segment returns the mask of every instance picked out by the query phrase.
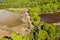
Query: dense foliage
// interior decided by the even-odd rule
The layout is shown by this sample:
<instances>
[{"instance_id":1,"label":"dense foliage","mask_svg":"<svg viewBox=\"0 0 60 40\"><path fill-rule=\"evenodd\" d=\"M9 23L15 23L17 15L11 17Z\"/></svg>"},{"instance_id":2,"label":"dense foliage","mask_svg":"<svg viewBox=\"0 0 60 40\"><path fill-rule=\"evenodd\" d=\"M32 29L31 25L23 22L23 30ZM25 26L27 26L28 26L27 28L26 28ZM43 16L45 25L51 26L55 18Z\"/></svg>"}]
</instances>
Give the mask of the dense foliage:
<instances>
[{"instance_id":1,"label":"dense foliage","mask_svg":"<svg viewBox=\"0 0 60 40\"><path fill-rule=\"evenodd\" d=\"M14 6L16 8L20 7L21 8L25 7L25 8L34 8L35 9L35 8L39 8L40 9L40 11L37 9L40 12L43 12L44 13L44 12L51 12L51 11L55 11L60 8L60 0L3 0L2 3L0 3L0 8L13 8ZM36 7L34 8L34 7Z\"/></svg>"},{"instance_id":2,"label":"dense foliage","mask_svg":"<svg viewBox=\"0 0 60 40\"><path fill-rule=\"evenodd\" d=\"M41 25L37 27L39 28L35 28L35 33L34 31L35 35L34 33L35 37L34 40L55 40L56 30L55 26L47 23L44 23Z\"/></svg>"},{"instance_id":3,"label":"dense foliage","mask_svg":"<svg viewBox=\"0 0 60 40\"><path fill-rule=\"evenodd\" d=\"M34 25L34 30L33 28L31 32L33 33L31 33L27 36L26 34L26 36L18 35L14 33L11 34L11 38L14 40L54 40L55 38L56 33L56 29L55 26L47 23L43 23L43 25L38 24L40 23L40 17L38 15L42 13L46 13L56 11L60 9L60 0L2 0L4 1L0 2L0 7L1 9L6 8L27 8L28 10L28 12L31 17L32 24ZM5 38L1 38L0 40L10 40L12 39ZM58 32L58 34L59 34L59 33Z\"/></svg>"},{"instance_id":4,"label":"dense foliage","mask_svg":"<svg viewBox=\"0 0 60 40\"><path fill-rule=\"evenodd\" d=\"M13 32L11 36L13 40L27 40L27 38L21 35L18 35L14 33Z\"/></svg>"},{"instance_id":5,"label":"dense foliage","mask_svg":"<svg viewBox=\"0 0 60 40\"><path fill-rule=\"evenodd\" d=\"M31 17L32 24L35 26L39 26L38 25L40 22L40 18L37 13L38 10L35 10L35 8L29 8L29 13Z\"/></svg>"}]
</instances>

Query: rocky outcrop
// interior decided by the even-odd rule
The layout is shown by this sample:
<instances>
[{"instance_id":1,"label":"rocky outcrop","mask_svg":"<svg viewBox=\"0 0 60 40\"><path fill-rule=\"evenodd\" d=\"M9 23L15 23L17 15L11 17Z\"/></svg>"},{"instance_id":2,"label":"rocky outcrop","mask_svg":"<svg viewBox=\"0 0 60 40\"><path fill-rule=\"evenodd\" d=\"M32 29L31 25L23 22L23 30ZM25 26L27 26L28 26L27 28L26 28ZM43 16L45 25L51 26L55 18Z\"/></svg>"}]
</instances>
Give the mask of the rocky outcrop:
<instances>
[{"instance_id":1,"label":"rocky outcrop","mask_svg":"<svg viewBox=\"0 0 60 40\"><path fill-rule=\"evenodd\" d=\"M11 12L4 10L6 11L2 11L0 14L0 34L1 36L0 37L7 36L11 34L13 32L17 33L18 34L26 35L26 34L30 33L32 24L31 23L29 14L27 12L23 13L15 13Z\"/></svg>"}]
</instances>

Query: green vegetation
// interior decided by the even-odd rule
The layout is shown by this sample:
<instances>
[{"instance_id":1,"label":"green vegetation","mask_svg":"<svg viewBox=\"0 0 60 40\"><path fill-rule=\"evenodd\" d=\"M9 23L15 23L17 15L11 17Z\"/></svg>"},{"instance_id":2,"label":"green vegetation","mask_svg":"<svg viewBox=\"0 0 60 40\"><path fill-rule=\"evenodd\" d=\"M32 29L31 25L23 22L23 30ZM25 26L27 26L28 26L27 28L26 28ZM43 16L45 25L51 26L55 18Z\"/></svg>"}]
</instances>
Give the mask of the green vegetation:
<instances>
[{"instance_id":1,"label":"green vegetation","mask_svg":"<svg viewBox=\"0 0 60 40\"><path fill-rule=\"evenodd\" d=\"M8 40L10 39L4 38L0 38L0 40Z\"/></svg>"},{"instance_id":2,"label":"green vegetation","mask_svg":"<svg viewBox=\"0 0 60 40\"><path fill-rule=\"evenodd\" d=\"M0 40L32 40L33 38L33 37L32 33L29 34L24 36L20 34L17 34L13 32L10 37L6 37L0 38Z\"/></svg>"},{"instance_id":3,"label":"green vegetation","mask_svg":"<svg viewBox=\"0 0 60 40\"><path fill-rule=\"evenodd\" d=\"M40 22L40 18L37 13L38 11L34 9L36 8L29 8L29 13L31 17L31 19L33 23L31 23L35 26L39 26L38 25Z\"/></svg>"},{"instance_id":4,"label":"green vegetation","mask_svg":"<svg viewBox=\"0 0 60 40\"><path fill-rule=\"evenodd\" d=\"M40 13L45 13L52 12L56 11L60 9L60 0L4 0L1 4L0 2L0 7L1 9L14 8L27 8L28 10L28 12L31 17L32 24L34 25L34 30L33 28L30 34L25 36L19 35L18 35L14 33L11 34L11 38L14 40L55 40L56 35L60 35L60 29L59 31L60 27L58 30L58 33L56 27L54 25L46 23L43 23L43 25L38 24L40 23L40 17L38 15L42 14ZM9 40L11 39L5 38L1 38L0 40ZM15 9L15 11L16 11L16 10ZM56 34L56 32L57 32L57 33Z\"/></svg>"},{"instance_id":5,"label":"green vegetation","mask_svg":"<svg viewBox=\"0 0 60 40\"><path fill-rule=\"evenodd\" d=\"M18 36L16 33L12 33L11 36L12 39L15 40L32 40L33 36L31 32L30 34L24 36L20 34Z\"/></svg>"},{"instance_id":6,"label":"green vegetation","mask_svg":"<svg viewBox=\"0 0 60 40\"><path fill-rule=\"evenodd\" d=\"M27 38L21 35L18 35L14 33L12 33L11 36L13 40L27 40Z\"/></svg>"},{"instance_id":7,"label":"green vegetation","mask_svg":"<svg viewBox=\"0 0 60 40\"><path fill-rule=\"evenodd\" d=\"M38 11L44 13L47 12L55 11L60 8L60 0L3 0L2 4L1 2L0 4L0 8L25 8L23 7L28 8L36 8L34 9L38 8L40 9L40 11L37 9Z\"/></svg>"},{"instance_id":8,"label":"green vegetation","mask_svg":"<svg viewBox=\"0 0 60 40\"><path fill-rule=\"evenodd\" d=\"M49 36L46 31L43 30L39 30L39 33L36 35L37 37L36 36L37 40L42 40L49 39Z\"/></svg>"},{"instance_id":9,"label":"green vegetation","mask_svg":"<svg viewBox=\"0 0 60 40\"><path fill-rule=\"evenodd\" d=\"M56 31L55 26L47 23L43 23L42 25L38 26L38 28L35 28L35 33L34 31L35 35L34 33L35 37L35 39L33 40L55 40L56 35L55 37L56 33Z\"/></svg>"}]
</instances>

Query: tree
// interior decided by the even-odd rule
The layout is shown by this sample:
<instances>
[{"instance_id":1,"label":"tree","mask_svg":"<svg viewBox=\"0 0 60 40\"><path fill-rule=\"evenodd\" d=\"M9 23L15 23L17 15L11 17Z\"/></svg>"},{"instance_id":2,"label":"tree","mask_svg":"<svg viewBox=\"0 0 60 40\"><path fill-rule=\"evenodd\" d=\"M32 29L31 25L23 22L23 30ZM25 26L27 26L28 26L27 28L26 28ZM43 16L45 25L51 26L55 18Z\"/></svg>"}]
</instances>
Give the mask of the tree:
<instances>
[{"instance_id":1,"label":"tree","mask_svg":"<svg viewBox=\"0 0 60 40\"><path fill-rule=\"evenodd\" d=\"M40 31L36 34L36 39L39 40L48 40L49 38L49 36L46 31L42 30L38 30Z\"/></svg>"},{"instance_id":2,"label":"tree","mask_svg":"<svg viewBox=\"0 0 60 40\"><path fill-rule=\"evenodd\" d=\"M54 39L55 38L56 30L55 26L47 23L44 23L43 31L44 29L48 34L51 39Z\"/></svg>"}]
</instances>

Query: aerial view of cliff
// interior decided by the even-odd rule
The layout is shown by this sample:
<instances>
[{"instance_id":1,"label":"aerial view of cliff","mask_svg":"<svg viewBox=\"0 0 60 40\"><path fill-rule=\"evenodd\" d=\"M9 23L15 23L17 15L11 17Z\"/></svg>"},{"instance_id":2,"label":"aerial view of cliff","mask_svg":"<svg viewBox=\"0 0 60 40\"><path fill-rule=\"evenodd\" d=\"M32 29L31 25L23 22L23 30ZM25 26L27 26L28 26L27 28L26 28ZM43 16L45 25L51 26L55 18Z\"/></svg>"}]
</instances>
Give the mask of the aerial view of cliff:
<instances>
[{"instance_id":1,"label":"aerial view of cliff","mask_svg":"<svg viewBox=\"0 0 60 40\"><path fill-rule=\"evenodd\" d=\"M60 40L60 0L0 0L0 40Z\"/></svg>"}]
</instances>

